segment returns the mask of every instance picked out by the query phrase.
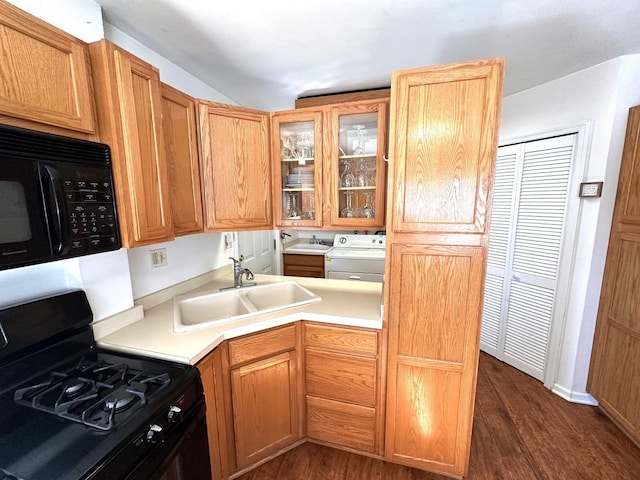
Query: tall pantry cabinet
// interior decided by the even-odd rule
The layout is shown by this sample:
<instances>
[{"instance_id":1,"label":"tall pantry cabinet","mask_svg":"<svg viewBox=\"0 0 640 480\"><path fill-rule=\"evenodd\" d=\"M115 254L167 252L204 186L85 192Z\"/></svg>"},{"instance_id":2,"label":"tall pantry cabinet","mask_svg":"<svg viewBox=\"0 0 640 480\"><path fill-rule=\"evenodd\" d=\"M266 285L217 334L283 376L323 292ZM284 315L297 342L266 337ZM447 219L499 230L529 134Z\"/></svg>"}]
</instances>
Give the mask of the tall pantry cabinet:
<instances>
[{"instance_id":1,"label":"tall pantry cabinet","mask_svg":"<svg viewBox=\"0 0 640 480\"><path fill-rule=\"evenodd\" d=\"M387 238L388 245L385 305L388 327L387 413L385 456L390 461L457 476L467 474L470 447L479 347L479 336L488 239L488 229L503 81L504 59L497 59L395 72L392 77L389 179Z\"/></svg>"},{"instance_id":2,"label":"tall pantry cabinet","mask_svg":"<svg viewBox=\"0 0 640 480\"><path fill-rule=\"evenodd\" d=\"M640 446L640 316L640 284L638 279L640 275L640 105L630 109L617 193L598 313L588 384L588 389L599 402L600 407Z\"/></svg>"}]
</instances>

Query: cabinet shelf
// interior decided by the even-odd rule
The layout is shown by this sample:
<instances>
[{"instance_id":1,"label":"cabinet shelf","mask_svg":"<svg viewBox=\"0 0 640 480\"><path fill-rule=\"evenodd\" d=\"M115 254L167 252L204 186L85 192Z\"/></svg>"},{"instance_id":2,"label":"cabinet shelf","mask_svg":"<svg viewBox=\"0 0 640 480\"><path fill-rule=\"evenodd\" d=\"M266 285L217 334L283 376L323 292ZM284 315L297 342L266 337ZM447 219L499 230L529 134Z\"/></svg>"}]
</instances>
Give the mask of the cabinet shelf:
<instances>
[{"instance_id":1,"label":"cabinet shelf","mask_svg":"<svg viewBox=\"0 0 640 480\"><path fill-rule=\"evenodd\" d=\"M313 187L287 187L282 189L283 192L312 192L316 189Z\"/></svg>"},{"instance_id":2,"label":"cabinet shelf","mask_svg":"<svg viewBox=\"0 0 640 480\"><path fill-rule=\"evenodd\" d=\"M369 154L349 155L340 155L339 158L341 160L360 159L361 158L375 158L377 157L377 153L372 153L374 154Z\"/></svg>"},{"instance_id":3,"label":"cabinet shelf","mask_svg":"<svg viewBox=\"0 0 640 480\"><path fill-rule=\"evenodd\" d=\"M309 157L305 158L286 158L282 159L281 157L281 162L295 162L300 164L304 164L308 162L310 163L315 161L315 157Z\"/></svg>"},{"instance_id":4,"label":"cabinet shelf","mask_svg":"<svg viewBox=\"0 0 640 480\"><path fill-rule=\"evenodd\" d=\"M338 190L341 191L364 191L369 190L373 191L376 190L376 186L367 186L365 187L339 187Z\"/></svg>"}]
</instances>

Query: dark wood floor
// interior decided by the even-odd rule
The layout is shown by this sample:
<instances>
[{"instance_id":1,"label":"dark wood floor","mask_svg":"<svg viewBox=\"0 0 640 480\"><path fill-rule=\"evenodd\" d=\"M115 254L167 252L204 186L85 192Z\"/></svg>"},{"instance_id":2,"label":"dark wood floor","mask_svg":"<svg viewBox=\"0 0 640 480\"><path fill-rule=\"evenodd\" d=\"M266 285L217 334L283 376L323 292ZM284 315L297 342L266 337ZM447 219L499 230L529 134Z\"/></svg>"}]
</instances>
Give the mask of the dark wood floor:
<instances>
[{"instance_id":1,"label":"dark wood floor","mask_svg":"<svg viewBox=\"0 0 640 480\"><path fill-rule=\"evenodd\" d=\"M626 437L597 408L569 403L544 388L541 383L483 353L480 360L471 457L467 480L640 480L640 450ZM386 480L445 480L446 477L392 464L310 443L306 443L238 478L242 480Z\"/></svg>"}]
</instances>

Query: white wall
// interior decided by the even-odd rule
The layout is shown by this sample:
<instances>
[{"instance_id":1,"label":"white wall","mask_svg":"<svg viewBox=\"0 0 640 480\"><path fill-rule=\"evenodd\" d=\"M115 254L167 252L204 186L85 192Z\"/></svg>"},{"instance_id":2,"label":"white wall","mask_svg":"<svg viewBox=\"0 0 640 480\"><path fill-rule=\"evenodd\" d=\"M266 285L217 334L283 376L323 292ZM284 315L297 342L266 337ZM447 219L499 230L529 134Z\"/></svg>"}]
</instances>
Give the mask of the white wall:
<instances>
[{"instance_id":1,"label":"white wall","mask_svg":"<svg viewBox=\"0 0 640 480\"><path fill-rule=\"evenodd\" d=\"M568 295L568 307L561 342L561 353L553 389L557 393L571 400L588 401L586 386L593 335L617 183L628 108L640 103L640 55L618 58L520 93L504 98L500 138L501 143L520 137L526 137L551 130L586 124L590 125L591 137L588 141L587 163L584 181L605 181L601 199L582 199L579 216L576 258L573 267L572 283L568 292L558 292L558 295Z\"/></svg>"}]
</instances>

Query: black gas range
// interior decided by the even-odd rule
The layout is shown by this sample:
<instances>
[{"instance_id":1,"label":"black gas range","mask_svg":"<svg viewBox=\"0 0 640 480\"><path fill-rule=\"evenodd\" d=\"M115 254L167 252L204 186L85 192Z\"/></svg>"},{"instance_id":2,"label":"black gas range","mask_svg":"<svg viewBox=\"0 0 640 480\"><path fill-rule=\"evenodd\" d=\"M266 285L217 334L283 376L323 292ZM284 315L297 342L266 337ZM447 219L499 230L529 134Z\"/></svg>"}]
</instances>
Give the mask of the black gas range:
<instances>
[{"instance_id":1,"label":"black gas range","mask_svg":"<svg viewBox=\"0 0 640 480\"><path fill-rule=\"evenodd\" d=\"M104 350L96 347L91 327L92 313L84 291L78 290L0 310L0 479L47 480L132 480L160 478L211 480L203 393L198 371L195 367Z\"/></svg>"}]
</instances>

